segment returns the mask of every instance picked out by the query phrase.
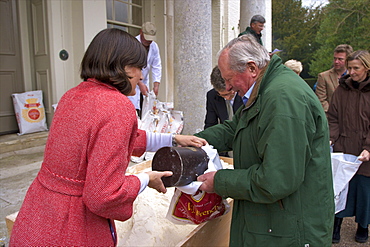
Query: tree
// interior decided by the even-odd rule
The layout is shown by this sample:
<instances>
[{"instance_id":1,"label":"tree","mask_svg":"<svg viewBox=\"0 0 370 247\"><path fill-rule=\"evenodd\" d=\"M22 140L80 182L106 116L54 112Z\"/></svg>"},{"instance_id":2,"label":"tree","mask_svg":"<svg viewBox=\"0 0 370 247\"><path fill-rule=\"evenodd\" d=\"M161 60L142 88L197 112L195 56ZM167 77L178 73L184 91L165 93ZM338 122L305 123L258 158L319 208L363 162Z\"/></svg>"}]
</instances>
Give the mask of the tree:
<instances>
[{"instance_id":1,"label":"tree","mask_svg":"<svg viewBox=\"0 0 370 247\"><path fill-rule=\"evenodd\" d=\"M279 55L284 62L290 59L295 59L301 61L304 69L301 75L304 78L309 77L308 70L309 72L309 64L312 59L312 54L319 48L319 44L315 42L316 36L320 26L321 20L321 5L314 8L308 8L302 7L301 0L272 0L272 25L273 47L283 50Z\"/></svg>"},{"instance_id":2,"label":"tree","mask_svg":"<svg viewBox=\"0 0 370 247\"><path fill-rule=\"evenodd\" d=\"M316 77L318 73L330 69L333 58L333 51L336 46L340 44L348 44L352 46L354 50L370 50L370 45L369 41L370 35L369 27L370 19L370 0L331 0L328 5L323 8L323 20L315 40L320 46L314 53L310 68L310 75L315 76Z\"/></svg>"}]
</instances>

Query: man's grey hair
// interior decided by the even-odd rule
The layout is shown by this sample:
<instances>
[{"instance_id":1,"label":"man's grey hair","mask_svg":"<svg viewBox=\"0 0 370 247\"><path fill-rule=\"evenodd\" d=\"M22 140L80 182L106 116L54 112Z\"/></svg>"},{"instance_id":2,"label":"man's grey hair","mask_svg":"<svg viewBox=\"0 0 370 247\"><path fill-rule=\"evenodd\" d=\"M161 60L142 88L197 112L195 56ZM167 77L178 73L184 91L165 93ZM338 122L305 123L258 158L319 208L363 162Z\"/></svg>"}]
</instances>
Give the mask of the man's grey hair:
<instances>
[{"instance_id":1,"label":"man's grey hair","mask_svg":"<svg viewBox=\"0 0 370 247\"><path fill-rule=\"evenodd\" d=\"M266 21L264 17L260 15L255 15L251 18L250 22L250 26L252 23L257 23L257 22L261 23L265 23Z\"/></svg>"},{"instance_id":2,"label":"man's grey hair","mask_svg":"<svg viewBox=\"0 0 370 247\"><path fill-rule=\"evenodd\" d=\"M218 53L218 58L223 51L228 50L229 68L234 71L241 73L243 73L247 67L248 63L253 61L257 66L260 69L264 68L270 61L270 57L268 52L263 46L259 44L254 36L250 34L246 34L236 38L232 40Z\"/></svg>"}]
</instances>

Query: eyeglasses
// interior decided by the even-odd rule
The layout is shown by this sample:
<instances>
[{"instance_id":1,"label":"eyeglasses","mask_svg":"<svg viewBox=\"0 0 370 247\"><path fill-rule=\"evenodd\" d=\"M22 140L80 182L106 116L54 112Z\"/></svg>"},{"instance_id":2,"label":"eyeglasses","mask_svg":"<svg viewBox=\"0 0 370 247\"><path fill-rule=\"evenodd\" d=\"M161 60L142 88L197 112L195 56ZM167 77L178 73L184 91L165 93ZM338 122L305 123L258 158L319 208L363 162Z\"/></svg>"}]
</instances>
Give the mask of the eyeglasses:
<instances>
[{"instance_id":1,"label":"eyeglasses","mask_svg":"<svg viewBox=\"0 0 370 247\"><path fill-rule=\"evenodd\" d=\"M219 93L218 91L218 95L222 97L227 97L235 93L233 92L235 91L228 91L224 93Z\"/></svg>"}]
</instances>

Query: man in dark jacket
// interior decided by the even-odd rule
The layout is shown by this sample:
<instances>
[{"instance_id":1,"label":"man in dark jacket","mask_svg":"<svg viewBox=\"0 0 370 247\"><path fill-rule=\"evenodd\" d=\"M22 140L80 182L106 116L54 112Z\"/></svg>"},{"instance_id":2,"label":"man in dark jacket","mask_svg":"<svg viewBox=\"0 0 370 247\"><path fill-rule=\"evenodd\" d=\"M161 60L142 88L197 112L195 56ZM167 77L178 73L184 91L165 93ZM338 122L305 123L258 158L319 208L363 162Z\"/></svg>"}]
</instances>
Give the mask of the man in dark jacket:
<instances>
[{"instance_id":1,"label":"man in dark jacket","mask_svg":"<svg viewBox=\"0 0 370 247\"><path fill-rule=\"evenodd\" d=\"M213 69L210 77L213 88L207 92L206 113L204 129L213 126L217 124L222 123L226 120L231 120L234 114L243 104L241 97L237 93L233 91L227 91L224 81L217 65Z\"/></svg>"},{"instance_id":2,"label":"man in dark jacket","mask_svg":"<svg viewBox=\"0 0 370 247\"><path fill-rule=\"evenodd\" d=\"M266 21L264 17L260 15L254 15L251 19L250 23L250 27L247 27L246 30L238 35L239 36L247 34L252 34L261 45L263 45L261 37L262 37L262 35L261 33L264 28L264 25Z\"/></svg>"},{"instance_id":3,"label":"man in dark jacket","mask_svg":"<svg viewBox=\"0 0 370 247\"><path fill-rule=\"evenodd\" d=\"M250 35L243 35L229 42L220 52L218 63L222 76L225 80L227 90L235 90L243 99L245 105L236 112L232 120L206 129L196 135L205 139L218 150L227 151L233 150L234 158L234 169L223 169L216 172L209 172L198 177L199 181L203 182L200 189L207 192L214 192L223 197L234 199L230 235L230 246L295 246L310 246L331 247L334 207L334 199L328 124L325 113L317 97L305 81L290 69L283 65L280 57L273 55L271 59L267 50Z\"/></svg>"}]
</instances>

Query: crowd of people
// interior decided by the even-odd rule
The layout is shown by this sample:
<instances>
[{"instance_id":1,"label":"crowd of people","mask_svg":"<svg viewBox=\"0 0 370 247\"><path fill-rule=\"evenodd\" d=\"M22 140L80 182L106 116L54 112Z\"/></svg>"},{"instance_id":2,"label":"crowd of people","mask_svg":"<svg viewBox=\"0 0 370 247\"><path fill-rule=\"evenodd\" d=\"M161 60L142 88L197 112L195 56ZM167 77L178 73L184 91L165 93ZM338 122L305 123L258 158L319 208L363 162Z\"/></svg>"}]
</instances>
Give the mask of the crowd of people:
<instances>
[{"instance_id":1,"label":"crowd of people","mask_svg":"<svg viewBox=\"0 0 370 247\"><path fill-rule=\"evenodd\" d=\"M231 152L234 159L234 168L209 172L198 177L198 181L202 182L201 190L234 199L230 232L230 246L329 246L340 241L340 227L343 218L354 216L358 224L355 240L361 243L368 241L368 226L370 219L370 53L364 50L353 51L350 45L340 45L334 51L334 68L319 75L315 93L300 76L302 65L299 61L291 60L284 64L281 58L268 52L262 44L261 38L265 20L261 15L257 15L251 18L250 26L236 38L232 40L218 53L218 64L211 73L212 90L207 93L207 111L204 130L193 135L179 135L150 133L138 129L136 109L140 111L140 94L147 95L149 86L146 68L160 74L160 58L155 40L156 28L152 23L144 23L139 35L135 38L126 32L115 28L102 30L93 39L85 53L81 63L81 83L64 94L60 101L51 126L43 163L39 173L29 189L13 228L10 246L115 246L117 242L114 220L124 221L132 216L134 199L148 186L162 193L167 192L160 178L173 175L171 171L159 172L152 171L133 175L124 175L132 155L140 156L144 151L155 151L164 146L172 146L174 142L179 145L200 147L208 143L221 152ZM351 180L345 210L335 214L330 145L335 151L356 155L362 163L357 173ZM158 94L160 75L153 81L153 91Z\"/></svg>"}]
</instances>

